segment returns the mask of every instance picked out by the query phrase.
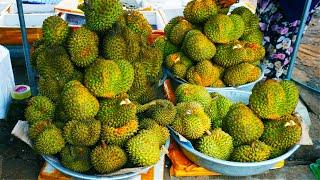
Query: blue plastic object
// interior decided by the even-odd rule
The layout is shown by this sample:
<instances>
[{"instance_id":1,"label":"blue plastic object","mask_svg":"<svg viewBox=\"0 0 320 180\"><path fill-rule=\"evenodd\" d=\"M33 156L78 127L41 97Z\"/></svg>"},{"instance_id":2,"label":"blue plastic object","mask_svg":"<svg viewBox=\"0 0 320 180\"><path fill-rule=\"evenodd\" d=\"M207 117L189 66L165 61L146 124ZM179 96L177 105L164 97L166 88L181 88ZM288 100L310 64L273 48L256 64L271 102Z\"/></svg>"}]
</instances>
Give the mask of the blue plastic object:
<instances>
[{"instance_id":1,"label":"blue plastic object","mask_svg":"<svg viewBox=\"0 0 320 180\"><path fill-rule=\"evenodd\" d=\"M27 71L28 81L31 88L31 91L33 95L37 95L37 90L36 85L35 74L32 67L31 66L30 59L30 55L29 44L28 44L26 28L25 23L23 9L21 0L16 0L17 6L18 11L19 19L21 34L23 42L23 47L25 58L25 62Z\"/></svg>"},{"instance_id":2,"label":"blue plastic object","mask_svg":"<svg viewBox=\"0 0 320 180\"><path fill-rule=\"evenodd\" d=\"M99 179L104 180L122 180L132 178L144 172L147 172L152 166L141 168L141 170L137 172L132 172L120 175L89 175L76 172L62 166L58 159L51 156L49 156L43 155L42 157L52 166L56 169L63 173L72 177L81 179L90 180L95 180ZM170 142L169 138L166 142L165 146L168 150Z\"/></svg>"},{"instance_id":3,"label":"blue plastic object","mask_svg":"<svg viewBox=\"0 0 320 180\"><path fill-rule=\"evenodd\" d=\"M237 87L227 87L219 88L207 87L205 88L209 91L222 90L220 89L227 90L236 90L251 91L255 84L262 80L264 76L264 72L263 67L260 67L261 71L262 72L260 76L256 81L242 85L241 85ZM165 68L164 68L165 70L164 71L167 75L169 77L175 82L179 84L189 83L186 80L179 78L173 75L171 71L169 69Z\"/></svg>"},{"instance_id":4,"label":"blue plastic object","mask_svg":"<svg viewBox=\"0 0 320 180\"><path fill-rule=\"evenodd\" d=\"M260 162L246 163L227 161L213 158L201 153L193 148L190 142L186 142L184 138L182 141L177 134L173 129L169 127L170 131L171 137L179 146L185 156L193 162L206 169L220 173L224 175L231 176L248 176L262 173L272 168L279 162L286 159L296 151L301 145L295 145L284 154L276 158ZM230 99L234 102L242 102L247 104L250 96L251 92L242 91L236 90L220 90L218 91L209 91L212 92L217 92L226 97Z\"/></svg>"},{"instance_id":5,"label":"blue plastic object","mask_svg":"<svg viewBox=\"0 0 320 180\"><path fill-rule=\"evenodd\" d=\"M299 48L301 41L305 28L306 24L310 9L312 1L313 0L306 0L303 11L303 14L300 21L300 25L299 29L294 46L292 55L288 69L286 79L291 79L293 70L295 63Z\"/></svg>"}]
</instances>

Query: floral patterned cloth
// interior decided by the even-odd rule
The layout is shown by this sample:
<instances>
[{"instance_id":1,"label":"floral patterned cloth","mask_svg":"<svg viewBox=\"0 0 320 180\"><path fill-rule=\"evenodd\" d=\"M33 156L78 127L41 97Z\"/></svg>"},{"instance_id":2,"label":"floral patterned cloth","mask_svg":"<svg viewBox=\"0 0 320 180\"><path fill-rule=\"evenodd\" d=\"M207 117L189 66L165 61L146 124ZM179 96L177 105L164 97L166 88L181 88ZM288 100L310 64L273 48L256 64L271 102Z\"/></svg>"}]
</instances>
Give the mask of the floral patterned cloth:
<instances>
[{"instance_id":1,"label":"floral patterned cloth","mask_svg":"<svg viewBox=\"0 0 320 180\"><path fill-rule=\"evenodd\" d=\"M297 33L299 29L300 20L287 21L285 14L281 8L277 0L259 0L257 7L257 13L260 18L260 27L264 34L264 45L266 49L266 55L262 63L266 66L265 75L272 78L284 78L287 72L293 50L293 48ZM319 2L311 11L308 18L307 23L311 20L311 17L314 11L319 4Z\"/></svg>"}]
</instances>

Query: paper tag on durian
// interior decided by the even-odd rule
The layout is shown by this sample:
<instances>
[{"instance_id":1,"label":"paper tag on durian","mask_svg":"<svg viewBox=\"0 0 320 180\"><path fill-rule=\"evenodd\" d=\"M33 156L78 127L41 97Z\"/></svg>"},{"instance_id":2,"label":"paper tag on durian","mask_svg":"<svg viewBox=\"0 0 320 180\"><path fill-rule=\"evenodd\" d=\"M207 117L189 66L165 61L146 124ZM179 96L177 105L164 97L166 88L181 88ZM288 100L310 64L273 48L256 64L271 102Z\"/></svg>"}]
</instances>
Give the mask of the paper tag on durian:
<instances>
[{"instance_id":1,"label":"paper tag on durian","mask_svg":"<svg viewBox=\"0 0 320 180\"><path fill-rule=\"evenodd\" d=\"M229 10L228 15L232 13L231 12L235 9L239 7L242 7L243 6L247 8L254 14L255 14L257 6L257 0L239 0L239 2L234 4L231 6L230 6Z\"/></svg>"}]
</instances>

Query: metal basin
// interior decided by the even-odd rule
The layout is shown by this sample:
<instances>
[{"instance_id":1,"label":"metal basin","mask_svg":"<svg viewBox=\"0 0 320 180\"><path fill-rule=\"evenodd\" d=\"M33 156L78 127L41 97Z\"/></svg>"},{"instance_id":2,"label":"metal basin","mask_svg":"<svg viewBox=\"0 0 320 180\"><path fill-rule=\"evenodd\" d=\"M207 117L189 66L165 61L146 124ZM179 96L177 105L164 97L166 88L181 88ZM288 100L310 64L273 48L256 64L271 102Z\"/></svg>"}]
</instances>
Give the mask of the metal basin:
<instances>
[{"instance_id":1,"label":"metal basin","mask_svg":"<svg viewBox=\"0 0 320 180\"><path fill-rule=\"evenodd\" d=\"M229 176L246 176L258 174L262 173L270 169L279 162L286 159L294 153L301 145L295 145L291 148L284 154L276 158L260 162L245 163L228 161L218 159L210 157L194 149L191 143L185 139L182 138L169 126L171 137L179 146L182 151L186 156L190 160L198 165L207 169L213 171ZM235 102L242 102L248 105L249 97L251 92L235 90L225 90L219 89L221 90L211 90L208 92L217 92Z\"/></svg>"},{"instance_id":2,"label":"metal basin","mask_svg":"<svg viewBox=\"0 0 320 180\"><path fill-rule=\"evenodd\" d=\"M58 159L53 157L49 156L42 155L43 158L52 166L56 169L65 174L75 178L89 180L103 179L104 180L115 180L130 179L143 173L147 173L148 170L154 166L144 167L139 169L139 171L124 173L126 174L116 175L92 175L84 174L76 172L64 167L59 161ZM169 138L166 142L165 146L168 150L170 142Z\"/></svg>"}]
</instances>

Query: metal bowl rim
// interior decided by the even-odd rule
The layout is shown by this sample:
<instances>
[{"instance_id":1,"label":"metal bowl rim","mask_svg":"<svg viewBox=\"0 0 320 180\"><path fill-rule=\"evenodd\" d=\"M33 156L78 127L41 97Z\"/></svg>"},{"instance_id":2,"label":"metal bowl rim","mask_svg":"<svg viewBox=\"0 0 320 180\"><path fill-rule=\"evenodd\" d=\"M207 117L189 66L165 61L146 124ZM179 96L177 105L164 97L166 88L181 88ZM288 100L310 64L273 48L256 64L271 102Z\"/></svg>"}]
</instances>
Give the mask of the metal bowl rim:
<instances>
[{"instance_id":1,"label":"metal bowl rim","mask_svg":"<svg viewBox=\"0 0 320 180\"><path fill-rule=\"evenodd\" d=\"M239 167L248 167L259 166L275 164L282 160L286 159L287 158L297 150L301 145L299 144L294 145L293 147L289 149L286 153L278 157L264 161L258 162L239 162L229 161L213 158L204 154L200 152L195 149L192 149L185 145L186 144L181 143L177 136L173 133L171 133L171 137L173 137L174 141L178 143L181 147L194 155L206 160L207 161L215 162L216 163L230 166Z\"/></svg>"},{"instance_id":2,"label":"metal bowl rim","mask_svg":"<svg viewBox=\"0 0 320 180\"><path fill-rule=\"evenodd\" d=\"M264 75L264 68L261 66L259 66L260 70L261 70L261 74L258 79L252 82L238 86L233 87L231 86L219 88L213 87L204 87L208 90L230 90L245 89L257 83L263 79ZM189 82L184 79L180 79L174 76L170 70L168 68L164 67L164 73L165 71L167 75L168 74L169 77L173 78L173 80L181 84L187 83Z\"/></svg>"}]
</instances>

